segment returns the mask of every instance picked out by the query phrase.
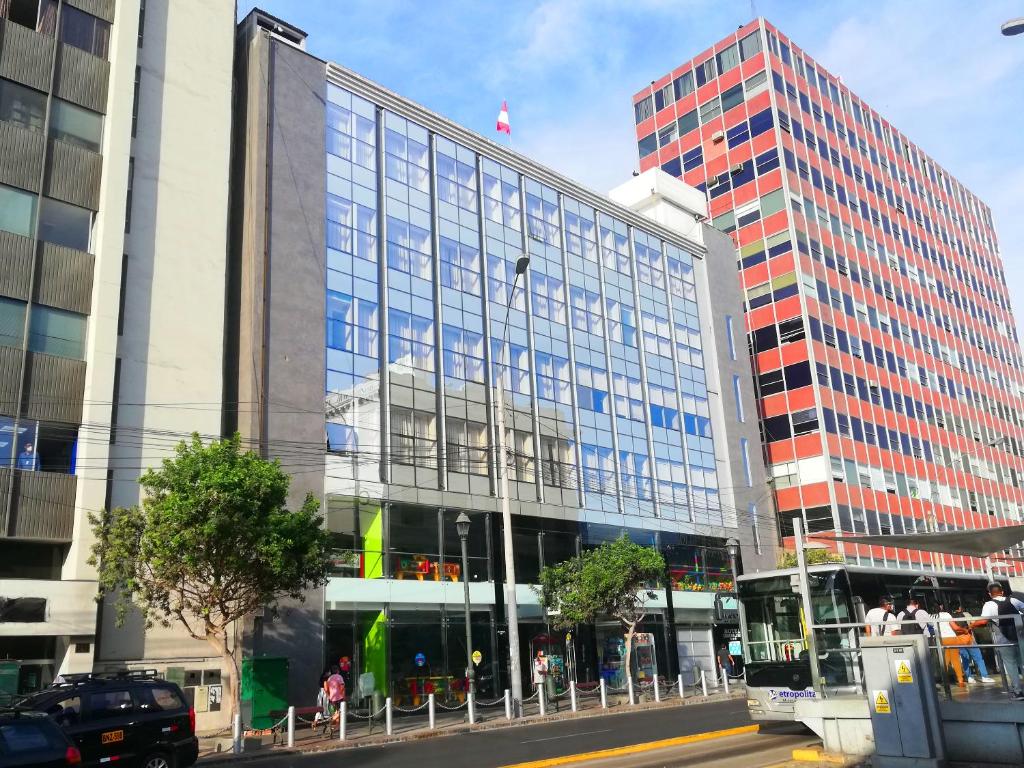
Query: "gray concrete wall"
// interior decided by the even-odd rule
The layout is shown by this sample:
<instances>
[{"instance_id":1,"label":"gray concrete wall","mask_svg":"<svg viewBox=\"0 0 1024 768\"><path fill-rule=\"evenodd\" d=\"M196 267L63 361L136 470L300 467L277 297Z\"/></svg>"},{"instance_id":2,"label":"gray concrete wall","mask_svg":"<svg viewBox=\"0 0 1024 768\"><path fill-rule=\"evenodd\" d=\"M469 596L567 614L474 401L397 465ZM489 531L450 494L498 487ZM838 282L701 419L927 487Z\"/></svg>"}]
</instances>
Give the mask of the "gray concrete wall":
<instances>
[{"instance_id":1,"label":"gray concrete wall","mask_svg":"<svg viewBox=\"0 0 1024 768\"><path fill-rule=\"evenodd\" d=\"M279 459L293 477L289 505L297 509L309 493L322 502L324 485L325 282L325 63L258 30L250 38L244 29L238 47L235 139L239 141L234 161L235 197L232 203L233 248L228 306L237 335L236 348L229 350L227 400L238 400L238 410L225 421L268 458ZM281 602L279 616L262 618L259 630L247 632L246 653L291 658L290 692L293 697L314 689L323 664L323 592L320 588L307 593L304 601Z\"/></svg>"},{"instance_id":2,"label":"gray concrete wall","mask_svg":"<svg viewBox=\"0 0 1024 768\"><path fill-rule=\"evenodd\" d=\"M709 334L714 344L705 344L705 364L709 372L709 390L717 384L722 388L720 394L722 429L715 425L715 436L724 434L727 446L716 445L716 454L727 456L725 468L719 460L722 504L736 509L738 531L742 547L743 570L747 573L775 568L777 552L777 529L771 492L768 483L758 425L758 418L745 325L741 285L736 266L737 251L730 237L707 225L703 225L703 240L707 250L707 257L698 263L696 268L706 270L707 304L700 298L702 321L710 323ZM741 438L747 439L751 484L747 485L741 448ZM733 376L739 376L743 422L738 419L733 383ZM737 359L731 357L726 316L732 317L732 346ZM711 376L713 354L718 372L717 381ZM753 520L748 512L749 504L756 505L757 515Z\"/></svg>"}]
</instances>

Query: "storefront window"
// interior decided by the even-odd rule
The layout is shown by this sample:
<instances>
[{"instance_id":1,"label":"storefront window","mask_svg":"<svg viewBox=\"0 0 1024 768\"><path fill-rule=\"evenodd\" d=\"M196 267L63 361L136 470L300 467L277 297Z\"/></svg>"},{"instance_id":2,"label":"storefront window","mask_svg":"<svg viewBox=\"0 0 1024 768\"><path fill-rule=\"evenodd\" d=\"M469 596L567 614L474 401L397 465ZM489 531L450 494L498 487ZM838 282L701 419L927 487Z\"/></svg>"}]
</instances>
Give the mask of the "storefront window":
<instances>
[{"instance_id":1,"label":"storefront window","mask_svg":"<svg viewBox=\"0 0 1024 768\"><path fill-rule=\"evenodd\" d=\"M332 576L360 578L380 578L384 576L383 537L384 528L383 511L380 503L362 502L351 499L328 499L327 521L331 544L331 572Z\"/></svg>"},{"instance_id":2,"label":"storefront window","mask_svg":"<svg viewBox=\"0 0 1024 768\"><path fill-rule=\"evenodd\" d=\"M486 513L466 513L470 518L470 526L467 538L467 549L469 568L468 578L472 581L490 581L487 551L487 537L488 517ZM461 511L448 509L443 512L443 539L444 554L442 570L445 580L460 581L467 577L463 572L461 553L461 544L455 522Z\"/></svg>"},{"instance_id":3,"label":"storefront window","mask_svg":"<svg viewBox=\"0 0 1024 768\"><path fill-rule=\"evenodd\" d=\"M439 581L448 577L443 575L440 561L438 527L438 509L434 507L421 507L402 505L392 505L389 510L390 548L389 567L394 578L400 580Z\"/></svg>"}]
</instances>

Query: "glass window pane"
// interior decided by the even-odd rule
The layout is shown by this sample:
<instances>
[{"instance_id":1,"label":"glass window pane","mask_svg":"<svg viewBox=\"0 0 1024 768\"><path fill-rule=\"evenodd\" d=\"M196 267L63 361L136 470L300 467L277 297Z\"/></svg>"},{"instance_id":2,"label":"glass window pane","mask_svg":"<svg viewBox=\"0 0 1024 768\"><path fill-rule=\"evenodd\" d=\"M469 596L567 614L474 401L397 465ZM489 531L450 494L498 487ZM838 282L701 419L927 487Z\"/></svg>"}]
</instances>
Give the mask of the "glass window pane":
<instances>
[{"instance_id":1,"label":"glass window pane","mask_svg":"<svg viewBox=\"0 0 1024 768\"><path fill-rule=\"evenodd\" d=\"M30 238L33 233L33 228L36 196L32 194L15 188L0 185L0 229Z\"/></svg>"},{"instance_id":2,"label":"glass window pane","mask_svg":"<svg viewBox=\"0 0 1024 768\"><path fill-rule=\"evenodd\" d=\"M0 346L22 347L25 309L25 303L14 299L6 298L0 298Z\"/></svg>"},{"instance_id":3,"label":"glass window pane","mask_svg":"<svg viewBox=\"0 0 1024 768\"><path fill-rule=\"evenodd\" d=\"M74 359L84 359L84 346L86 317L79 314L40 305L33 305L31 311L29 342L30 351Z\"/></svg>"},{"instance_id":4,"label":"glass window pane","mask_svg":"<svg viewBox=\"0 0 1024 768\"><path fill-rule=\"evenodd\" d=\"M0 79L0 120L11 122L28 129L42 131L44 122L46 98L44 94L10 81Z\"/></svg>"},{"instance_id":5,"label":"glass window pane","mask_svg":"<svg viewBox=\"0 0 1024 768\"><path fill-rule=\"evenodd\" d=\"M102 115L76 106L58 99L54 99L51 113L50 130L50 136L85 148L97 152L99 151L102 131Z\"/></svg>"},{"instance_id":6,"label":"glass window pane","mask_svg":"<svg viewBox=\"0 0 1024 768\"><path fill-rule=\"evenodd\" d=\"M40 209L39 240L82 250L88 250L89 246L92 214L89 210L48 198L42 198Z\"/></svg>"},{"instance_id":7,"label":"glass window pane","mask_svg":"<svg viewBox=\"0 0 1024 768\"><path fill-rule=\"evenodd\" d=\"M60 38L62 42L74 46L103 59L107 59L110 30L110 24L107 22L66 4L61 11L61 31Z\"/></svg>"}]
</instances>

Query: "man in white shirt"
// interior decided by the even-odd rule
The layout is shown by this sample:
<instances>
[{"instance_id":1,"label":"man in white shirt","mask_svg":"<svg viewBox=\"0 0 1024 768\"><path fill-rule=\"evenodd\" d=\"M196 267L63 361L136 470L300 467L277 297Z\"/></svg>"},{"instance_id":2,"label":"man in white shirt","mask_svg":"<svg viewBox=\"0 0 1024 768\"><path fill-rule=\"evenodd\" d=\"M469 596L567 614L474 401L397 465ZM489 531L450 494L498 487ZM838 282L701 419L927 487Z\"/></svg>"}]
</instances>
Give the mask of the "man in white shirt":
<instances>
[{"instance_id":1,"label":"man in white shirt","mask_svg":"<svg viewBox=\"0 0 1024 768\"><path fill-rule=\"evenodd\" d=\"M878 606L869 610L865 616L866 624L866 636L890 636L899 634L899 627L896 623L896 618L892 599L886 596L879 597Z\"/></svg>"},{"instance_id":2,"label":"man in white shirt","mask_svg":"<svg viewBox=\"0 0 1024 768\"><path fill-rule=\"evenodd\" d=\"M1000 655L1010 687L1011 698L1015 700L1024 700L1024 693L1021 689L1020 662L1018 635L1021 626L1019 621L1015 621L1015 617L1020 617L1024 611L1024 603L1014 598L1004 596L1002 586L994 581L988 585L989 599L982 608L982 617L990 620L993 642L997 644L996 651Z\"/></svg>"},{"instance_id":3,"label":"man in white shirt","mask_svg":"<svg viewBox=\"0 0 1024 768\"><path fill-rule=\"evenodd\" d=\"M908 597L905 610L900 612L898 618L901 634L933 634L928 623L929 616L925 610L920 607L919 598L913 595ZM917 624L902 622L910 622L915 619Z\"/></svg>"}]
</instances>

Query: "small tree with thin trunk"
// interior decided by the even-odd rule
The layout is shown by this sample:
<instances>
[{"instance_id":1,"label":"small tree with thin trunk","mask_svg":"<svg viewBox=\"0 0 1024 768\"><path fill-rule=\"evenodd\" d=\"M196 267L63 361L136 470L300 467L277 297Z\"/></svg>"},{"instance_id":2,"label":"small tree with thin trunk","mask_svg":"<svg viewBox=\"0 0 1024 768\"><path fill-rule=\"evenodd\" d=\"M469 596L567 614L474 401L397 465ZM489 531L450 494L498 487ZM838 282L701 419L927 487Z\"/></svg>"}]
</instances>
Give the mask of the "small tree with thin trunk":
<instances>
[{"instance_id":1,"label":"small tree with thin trunk","mask_svg":"<svg viewBox=\"0 0 1024 768\"><path fill-rule=\"evenodd\" d=\"M557 629L568 629L579 624L592 623L599 617L609 616L619 619L624 629L626 654L625 669L631 675L632 642L638 625L646 615L646 603L650 586L663 578L665 571L665 560L655 549L635 544L624 534L619 538L558 564L542 568L538 592L542 606L552 612L551 622Z\"/></svg>"},{"instance_id":2,"label":"small tree with thin trunk","mask_svg":"<svg viewBox=\"0 0 1024 768\"><path fill-rule=\"evenodd\" d=\"M240 680L238 654L232 635L233 623L261 608L274 609L279 598L303 599L305 590L325 583L329 560L326 534L316 500L309 494L299 511L288 511L286 503L290 480L277 461L267 461L251 451L242 452L238 435L205 445L195 433L190 441L178 444L174 457L163 460L161 468L148 470L139 480L146 494L140 507L113 509L89 517L96 540L89 562L98 569L99 596L114 595L119 627L133 604L145 615L146 627L178 625L193 638L209 642L228 669L227 698L231 715L237 706Z\"/></svg>"}]
</instances>

